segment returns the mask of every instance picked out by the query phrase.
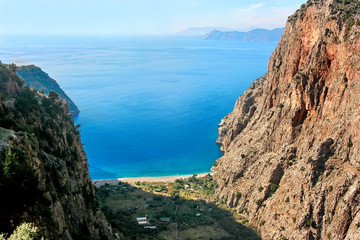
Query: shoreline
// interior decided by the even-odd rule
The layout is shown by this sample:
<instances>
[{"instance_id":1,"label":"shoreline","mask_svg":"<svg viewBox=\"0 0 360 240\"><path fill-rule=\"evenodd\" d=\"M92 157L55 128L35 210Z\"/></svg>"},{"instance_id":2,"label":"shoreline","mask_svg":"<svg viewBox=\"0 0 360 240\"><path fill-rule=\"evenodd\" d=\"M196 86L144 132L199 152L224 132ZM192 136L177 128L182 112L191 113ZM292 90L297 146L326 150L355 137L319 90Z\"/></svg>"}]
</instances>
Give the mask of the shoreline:
<instances>
[{"instance_id":1,"label":"shoreline","mask_svg":"<svg viewBox=\"0 0 360 240\"><path fill-rule=\"evenodd\" d=\"M134 185L136 181L137 182L164 182L172 182L178 179L182 179L191 177L194 175L192 174L190 175L181 175L169 176L149 177L136 177L122 178L106 180L94 180L92 181L95 186L98 187L102 186L106 184L116 185L120 182L125 182ZM202 173L196 174L198 178L199 177L203 177L209 174L212 175L214 174L211 172L205 172L207 173Z\"/></svg>"}]
</instances>

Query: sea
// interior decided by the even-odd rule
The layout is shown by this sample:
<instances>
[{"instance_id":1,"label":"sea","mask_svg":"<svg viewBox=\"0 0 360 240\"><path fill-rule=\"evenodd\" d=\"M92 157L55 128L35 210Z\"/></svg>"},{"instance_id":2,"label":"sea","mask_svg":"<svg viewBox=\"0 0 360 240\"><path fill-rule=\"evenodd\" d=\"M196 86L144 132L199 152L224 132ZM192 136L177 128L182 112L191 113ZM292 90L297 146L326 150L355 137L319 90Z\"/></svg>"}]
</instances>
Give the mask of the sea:
<instances>
[{"instance_id":1,"label":"sea","mask_svg":"<svg viewBox=\"0 0 360 240\"><path fill-rule=\"evenodd\" d=\"M254 80L267 72L268 59L278 43L218 41L204 40L192 37L172 36L18 36L5 37L1 36L0 41L0 60L4 63L15 63L19 65L37 65L59 83L62 88L80 109L80 113L74 117L75 124L80 124L81 137L88 158L90 174L93 180L110 179L125 177L184 175L209 172L215 160L223 156L216 143L218 125L223 117L233 109L236 100L250 85Z\"/></svg>"}]
</instances>

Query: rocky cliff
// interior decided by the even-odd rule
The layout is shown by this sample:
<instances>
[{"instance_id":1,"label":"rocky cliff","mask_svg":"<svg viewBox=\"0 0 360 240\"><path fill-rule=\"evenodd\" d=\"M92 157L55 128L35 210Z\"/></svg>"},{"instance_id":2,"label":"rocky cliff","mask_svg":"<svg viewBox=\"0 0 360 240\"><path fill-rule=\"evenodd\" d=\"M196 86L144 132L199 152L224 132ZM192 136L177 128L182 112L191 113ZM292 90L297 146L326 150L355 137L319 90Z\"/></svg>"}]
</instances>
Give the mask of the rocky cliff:
<instances>
[{"instance_id":1,"label":"rocky cliff","mask_svg":"<svg viewBox=\"0 0 360 240\"><path fill-rule=\"evenodd\" d=\"M67 106L56 94L45 95L37 92L27 87L23 87L24 81L15 74L16 66L0 64L0 154L0 232L10 233L15 227L24 222L33 222L41 231L41 235L48 239L112 239L112 231L100 210L96 197L94 187L89 176L87 159L81 142L79 129L75 127Z\"/></svg>"},{"instance_id":2,"label":"rocky cliff","mask_svg":"<svg viewBox=\"0 0 360 240\"><path fill-rule=\"evenodd\" d=\"M270 59L267 74L253 83L236 102L233 112L227 115L220 124L218 141L224 153L223 157L217 160L212 169L215 173L214 177L218 181L220 197L247 219L260 230L264 239L360 239L360 141L359 137L360 121L360 0L310 0L293 15L289 17L284 34Z\"/></svg>"},{"instance_id":3,"label":"rocky cliff","mask_svg":"<svg viewBox=\"0 0 360 240\"><path fill-rule=\"evenodd\" d=\"M79 109L78 108L75 104L67 95L61 88L57 82L53 79L49 77L49 75L40 69L40 68L33 65L28 66L17 67L16 72L18 76L25 80L25 84L37 89L38 91L42 90L46 93L44 94L49 94L50 91L55 91L58 95L59 93L59 97L67 101L71 115L75 115L79 113Z\"/></svg>"}]
</instances>

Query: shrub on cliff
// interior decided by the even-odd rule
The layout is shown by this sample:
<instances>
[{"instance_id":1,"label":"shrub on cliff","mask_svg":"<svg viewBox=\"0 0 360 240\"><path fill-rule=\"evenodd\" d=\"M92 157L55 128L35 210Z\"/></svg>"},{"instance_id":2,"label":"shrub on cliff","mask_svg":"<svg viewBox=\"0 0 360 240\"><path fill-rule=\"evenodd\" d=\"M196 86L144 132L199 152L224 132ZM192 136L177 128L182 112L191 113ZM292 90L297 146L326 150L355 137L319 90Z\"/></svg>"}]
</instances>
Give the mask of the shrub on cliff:
<instances>
[{"instance_id":1,"label":"shrub on cliff","mask_svg":"<svg viewBox=\"0 0 360 240\"><path fill-rule=\"evenodd\" d=\"M24 210L35 202L41 195L37 187L38 182L32 170L26 165L25 160L26 155L24 154L22 150L15 148L11 149L10 146L3 157L3 161L0 160L0 191L5 197L0 197L0 222L4 223L8 222L8 216L16 214ZM3 225L4 229L10 230L12 226L4 226L5 224Z\"/></svg>"},{"instance_id":2,"label":"shrub on cliff","mask_svg":"<svg viewBox=\"0 0 360 240\"><path fill-rule=\"evenodd\" d=\"M22 239L31 240L43 240L43 238L40 238L38 234L38 228L31 223L24 223L19 226L16 229L13 233L7 240L24 240ZM6 235L4 234L0 234L0 240L6 240Z\"/></svg>"}]
</instances>

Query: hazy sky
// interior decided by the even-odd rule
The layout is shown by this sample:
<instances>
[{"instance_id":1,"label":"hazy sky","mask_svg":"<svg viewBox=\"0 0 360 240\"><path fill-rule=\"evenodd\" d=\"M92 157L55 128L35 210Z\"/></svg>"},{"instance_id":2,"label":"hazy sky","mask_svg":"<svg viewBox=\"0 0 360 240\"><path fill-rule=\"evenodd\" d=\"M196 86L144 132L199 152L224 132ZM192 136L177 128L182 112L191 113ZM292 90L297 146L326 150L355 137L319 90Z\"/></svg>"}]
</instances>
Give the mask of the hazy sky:
<instances>
[{"instance_id":1,"label":"hazy sky","mask_svg":"<svg viewBox=\"0 0 360 240\"><path fill-rule=\"evenodd\" d=\"M0 0L0 34L58 34L62 35L85 34L165 34L177 32L192 27L223 27L237 29L241 29L254 26L269 28L281 27L285 25L287 17L295 11L305 0L185 0L59 0Z\"/></svg>"}]
</instances>

